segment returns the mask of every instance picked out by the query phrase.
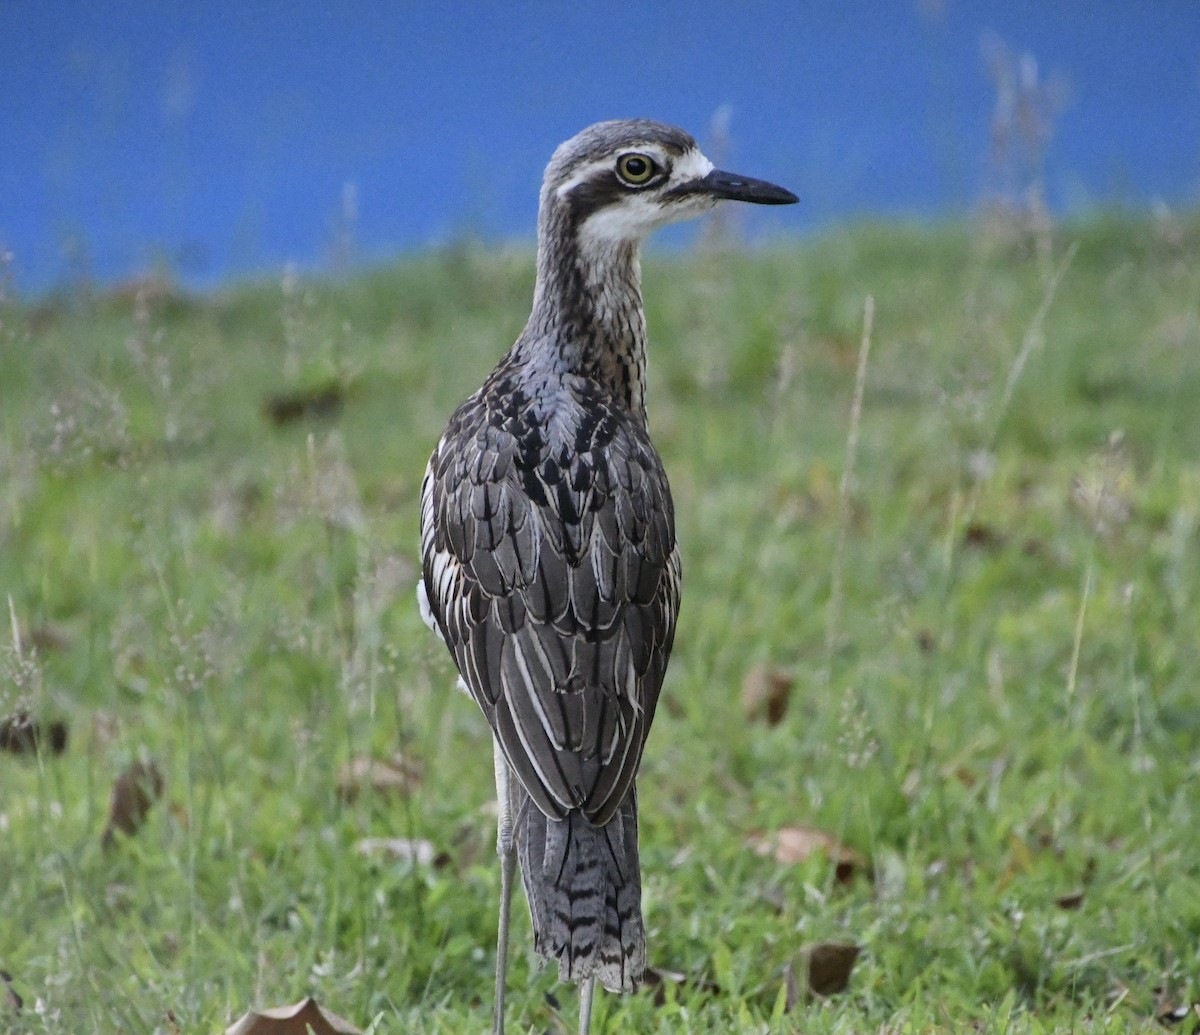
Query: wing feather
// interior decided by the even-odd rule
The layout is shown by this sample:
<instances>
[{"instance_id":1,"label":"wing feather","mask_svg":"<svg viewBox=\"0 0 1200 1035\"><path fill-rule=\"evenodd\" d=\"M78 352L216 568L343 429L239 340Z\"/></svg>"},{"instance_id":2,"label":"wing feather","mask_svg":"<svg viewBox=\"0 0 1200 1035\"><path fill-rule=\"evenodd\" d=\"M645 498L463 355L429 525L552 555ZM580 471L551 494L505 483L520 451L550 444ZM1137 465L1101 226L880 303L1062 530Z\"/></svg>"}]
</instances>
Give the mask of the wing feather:
<instances>
[{"instance_id":1,"label":"wing feather","mask_svg":"<svg viewBox=\"0 0 1200 1035\"><path fill-rule=\"evenodd\" d=\"M513 392L502 398L489 397L486 386L456 413L433 454L421 490L423 584L430 613L447 644L467 688L485 714L514 772L540 810L556 818L581 808L593 823L607 824L631 791L671 650L679 604L680 568L670 493L663 467L641 423L586 386L555 400L551 417L535 412L539 404ZM553 424L557 438L543 431Z\"/></svg>"}]
</instances>

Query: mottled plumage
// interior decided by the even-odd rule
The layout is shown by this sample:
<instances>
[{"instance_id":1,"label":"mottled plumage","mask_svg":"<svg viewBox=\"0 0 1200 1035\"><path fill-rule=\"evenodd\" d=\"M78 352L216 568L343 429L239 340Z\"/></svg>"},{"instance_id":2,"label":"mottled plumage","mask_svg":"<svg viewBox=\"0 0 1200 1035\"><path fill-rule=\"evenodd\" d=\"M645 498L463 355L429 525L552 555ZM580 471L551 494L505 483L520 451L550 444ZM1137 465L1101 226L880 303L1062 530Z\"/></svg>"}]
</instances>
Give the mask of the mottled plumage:
<instances>
[{"instance_id":1,"label":"mottled plumage","mask_svg":"<svg viewBox=\"0 0 1200 1035\"><path fill-rule=\"evenodd\" d=\"M778 203L796 199L780 188L714 172L687 133L641 120L597 124L558 148L547 170L541 195L537 281L532 314L520 337L478 390L455 411L428 464L421 496L422 608L450 650L464 685L487 717L504 764L497 763L502 859L518 850L539 953L557 960L562 979L597 979L610 990L635 990L645 965L634 784L673 643L680 602L681 574L672 500L665 471L648 435L645 407L645 327L641 301L638 243L655 225L704 212L719 196ZM506 911L502 913L496 1030L501 1030Z\"/></svg>"}]
</instances>

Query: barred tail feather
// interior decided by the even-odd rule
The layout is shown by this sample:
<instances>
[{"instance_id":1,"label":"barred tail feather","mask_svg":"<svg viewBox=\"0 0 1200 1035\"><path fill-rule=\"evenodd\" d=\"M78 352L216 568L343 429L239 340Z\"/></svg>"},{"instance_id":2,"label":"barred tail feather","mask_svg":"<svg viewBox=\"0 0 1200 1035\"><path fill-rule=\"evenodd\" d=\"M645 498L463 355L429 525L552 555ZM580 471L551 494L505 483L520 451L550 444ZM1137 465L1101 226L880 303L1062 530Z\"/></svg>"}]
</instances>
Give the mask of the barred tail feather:
<instances>
[{"instance_id":1,"label":"barred tail feather","mask_svg":"<svg viewBox=\"0 0 1200 1035\"><path fill-rule=\"evenodd\" d=\"M596 828L580 811L571 811L564 820L549 819L519 790L517 838L523 879L531 914L536 951L545 958L558 960L560 980L578 981L593 974L611 992L632 992L639 986L645 966L646 952L642 912L635 795L631 794L608 825Z\"/></svg>"}]
</instances>

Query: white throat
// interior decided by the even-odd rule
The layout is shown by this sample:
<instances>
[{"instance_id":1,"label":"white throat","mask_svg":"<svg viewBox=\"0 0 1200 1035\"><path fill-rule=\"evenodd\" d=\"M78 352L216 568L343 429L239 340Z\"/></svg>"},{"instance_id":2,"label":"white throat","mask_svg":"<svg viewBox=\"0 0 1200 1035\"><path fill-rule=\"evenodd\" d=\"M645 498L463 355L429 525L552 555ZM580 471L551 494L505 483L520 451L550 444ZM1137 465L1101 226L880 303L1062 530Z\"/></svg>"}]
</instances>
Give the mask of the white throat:
<instances>
[{"instance_id":1,"label":"white throat","mask_svg":"<svg viewBox=\"0 0 1200 1035\"><path fill-rule=\"evenodd\" d=\"M586 247L593 244L639 241L656 229L666 224L690 219L702 214L715 204L713 199L700 195L671 203L662 203L657 199L660 193L668 192L674 187L702 178L714 169L713 163L698 150L692 150L675 161L668 181L660 190L638 193L633 191L618 203L608 205L588 217L582 224L579 231L581 242Z\"/></svg>"}]
</instances>

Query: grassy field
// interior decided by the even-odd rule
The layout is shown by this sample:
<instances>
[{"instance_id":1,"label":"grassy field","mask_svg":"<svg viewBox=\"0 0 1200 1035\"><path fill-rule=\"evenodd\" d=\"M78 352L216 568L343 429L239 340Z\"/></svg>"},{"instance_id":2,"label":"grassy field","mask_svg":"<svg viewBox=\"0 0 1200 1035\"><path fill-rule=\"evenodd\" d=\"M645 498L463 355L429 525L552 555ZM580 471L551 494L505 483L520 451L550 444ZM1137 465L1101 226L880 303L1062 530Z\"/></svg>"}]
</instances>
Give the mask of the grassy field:
<instances>
[{"instance_id":1,"label":"grassy field","mask_svg":"<svg viewBox=\"0 0 1200 1035\"><path fill-rule=\"evenodd\" d=\"M652 963L684 979L633 997L598 996L594 1031L711 1033L1157 1031L1170 1010L1193 1032L1200 977L1200 221L1113 218L1058 228L1040 250L977 226L860 228L754 255L707 252L646 262L652 429L673 483L685 564L684 605L674 658L640 778L645 905ZM478 383L523 325L532 288L532 255L457 248L336 283L285 279L191 299L159 290L0 308L0 601L5 609L0 714L66 724L66 750L0 754L0 970L0 1031L217 1033L247 1009L314 997L366 1031L460 1035L488 1027L498 891L489 736L415 608L417 495L424 462L452 407ZM576 997L534 966L523 902L518 906L509 1016L513 1032L572 1031ZM862 950L845 992L787 1009L786 971L802 991L806 945L850 942ZM838 869L825 854L786 863L751 847L787 826L821 830L862 857ZM117 820L137 830L104 841L113 782L135 762L160 775L163 795L145 814L125 793ZM339 787L339 770L352 759L400 757L398 788ZM747 716L742 687L765 676L787 694L777 723ZM367 837L430 842L432 862L361 850ZM853 404L867 295L875 307L859 417Z\"/></svg>"}]
</instances>

